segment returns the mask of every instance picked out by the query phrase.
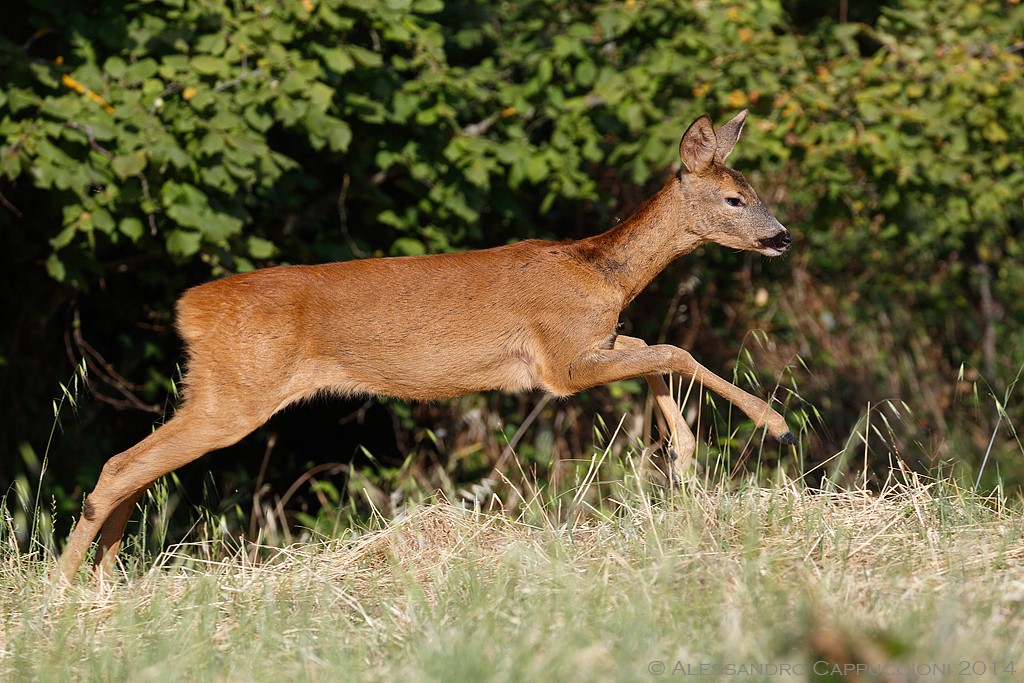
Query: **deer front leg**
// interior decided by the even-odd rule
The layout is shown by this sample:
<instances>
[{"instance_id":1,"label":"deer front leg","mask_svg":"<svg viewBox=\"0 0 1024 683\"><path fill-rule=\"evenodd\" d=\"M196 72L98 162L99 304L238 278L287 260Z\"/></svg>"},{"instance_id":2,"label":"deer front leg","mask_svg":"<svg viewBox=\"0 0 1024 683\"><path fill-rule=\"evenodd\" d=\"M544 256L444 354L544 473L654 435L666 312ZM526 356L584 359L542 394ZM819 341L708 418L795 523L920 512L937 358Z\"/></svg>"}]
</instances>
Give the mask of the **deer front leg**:
<instances>
[{"instance_id":1,"label":"deer front leg","mask_svg":"<svg viewBox=\"0 0 1024 683\"><path fill-rule=\"evenodd\" d=\"M684 476L690 472L693 457L695 456L696 440L686 421L682 416L680 406L675 402L670 389L661 374L649 374L644 376L667 423L670 431L669 460L668 474L671 486L681 482ZM614 349L629 349L648 348L647 343L637 337L617 336L614 345Z\"/></svg>"},{"instance_id":2,"label":"deer front leg","mask_svg":"<svg viewBox=\"0 0 1024 683\"><path fill-rule=\"evenodd\" d=\"M676 373L686 378L693 378L697 383L730 401L750 418L758 428L763 427L774 437L784 444L793 444L797 442L782 416L763 401L716 375L701 365L685 350L669 345L658 345L640 348L606 350L596 349L570 364L568 368L568 379L572 392L599 385L643 375Z\"/></svg>"}]
</instances>

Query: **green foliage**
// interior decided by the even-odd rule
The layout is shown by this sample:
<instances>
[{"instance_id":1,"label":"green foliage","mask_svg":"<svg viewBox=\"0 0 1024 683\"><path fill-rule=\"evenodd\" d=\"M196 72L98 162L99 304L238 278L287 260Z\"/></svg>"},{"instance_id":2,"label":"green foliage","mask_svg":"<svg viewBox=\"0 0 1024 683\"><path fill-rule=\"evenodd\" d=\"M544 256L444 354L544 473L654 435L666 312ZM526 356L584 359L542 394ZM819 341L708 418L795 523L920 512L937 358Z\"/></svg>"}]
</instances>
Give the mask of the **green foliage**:
<instances>
[{"instance_id":1,"label":"green foliage","mask_svg":"<svg viewBox=\"0 0 1024 683\"><path fill-rule=\"evenodd\" d=\"M390 250L404 254L445 249L519 235L536 212L509 201L520 197L544 215L557 202L603 201L598 170L614 172L619 181L641 186L669 162L681 128L698 113L758 107L762 121L740 153L764 172L778 172L779 161L798 160L801 180L790 201L829 220L846 219L860 238L838 239L827 231L807 231L825 262L859 251L864 261L885 253L926 267L955 250L964 260L1000 265L1021 254L1014 228L1021 216L1021 106L1020 10L1005 16L999 3L937 4L908 0L898 9L885 8L876 25L830 25L805 38L786 32L786 16L774 1L725 8L657 0L641 3L508 2L488 10L468 3L330 1L271 8L253 3L230 9L220 3L143 3L119 17L37 11L26 27L59 32L61 42L44 57L16 42L0 43L9 70L0 99L3 177L42 188L61 210L61 225L49 234L49 272L80 287L90 284L86 270L68 271L65 261L100 256L108 243L237 267L273 254L280 230L261 216L286 199L275 195L285 181L308 191L323 181L309 174L303 156L344 171L353 186L347 193L371 204L358 225L392 227Z\"/></svg>"},{"instance_id":2,"label":"green foliage","mask_svg":"<svg viewBox=\"0 0 1024 683\"><path fill-rule=\"evenodd\" d=\"M1018 7L1005 16L998 3L935 4L915 1L884 9L877 25L840 25L821 35L824 58L811 62L802 82L785 101L776 135L793 134L806 189L792 200L813 208L816 220L833 228L807 233L817 253L814 263L855 276L867 296L918 301L930 324L934 325L971 302L971 273L983 268L992 271L1001 290L999 299L1013 305L1012 292L1021 290L1024 275L1015 265L1022 255L1021 228L1024 224L1024 120L1024 73L1019 38L1024 27L1024 13Z\"/></svg>"},{"instance_id":3,"label":"green foliage","mask_svg":"<svg viewBox=\"0 0 1024 683\"><path fill-rule=\"evenodd\" d=\"M438 28L425 26L404 3L297 3L273 9L256 4L235 8L216 2L183 3L144 3L122 17L84 16L71 8L67 17L51 16L47 20L62 24L61 43L53 59L40 59L13 43L3 43L4 60L11 64L0 131L6 140L1 171L10 181L25 175L62 207L62 226L48 239L55 255L47 262L51 275L80 287L89 284L83 266L68 271L67 261L87 261L91 267L107 245L128 241L138 250L165 250L175 258L198 258L235 268L248 268L247 258L267 258L274 250L265 238L244 239L243 228L260 230L252 210L264 208L284 174L297 171L300 162L276 148L270 135L297 135L311 148L326 155L342 155L352 142L352 129L345 119L368 113L367 93L386 86L391 76L380 69L382 57L365 46L378 25L404 27L399 32L385 32L385 48L397 57L406 43ZM426 53L432 41L415 40L415 52Z\"/></svg>"},{"instance_id":4,"label":"green foliage","mask_svg":"<svg viewBox=\"0 0 1024 683\"><path fill-rule=\"evenodd\" d=\"M322 182L301 159L310 154L350 178L355 203L370 201L358 224L390 227L390 243L371 245L395 253L421 253L517 237L555 204L601 199L595 169L616 169L621 181L641 185L672 159L670 152L687 121L708 108L736 108L757 102L761 91L781 88L776 63L799 59L797 42L772 32L784 19L771 2L748 14L705 7L682 9L667 0L631 6L550 2L509 3L491 10L457 3L439 17L440 3L368 3L337 0L272 10L256 4L232 11L220 3L143 4L110 33L111 16L81 17L72 10L64 43L47 61L10 42L3 47L12 68L0 130L6 139L2 172L11 181L25 176L62 206L62 227L50 236L50 274L84 288L107 245L130 241L134 250L157 250L238 270L272 249L253 250L242 233L256 231L275 242L267 208L288 200L275 194L283 182L311 189ZM734 68L722 79L721 54L750 67Z\"/></svg>"}]
</instances>

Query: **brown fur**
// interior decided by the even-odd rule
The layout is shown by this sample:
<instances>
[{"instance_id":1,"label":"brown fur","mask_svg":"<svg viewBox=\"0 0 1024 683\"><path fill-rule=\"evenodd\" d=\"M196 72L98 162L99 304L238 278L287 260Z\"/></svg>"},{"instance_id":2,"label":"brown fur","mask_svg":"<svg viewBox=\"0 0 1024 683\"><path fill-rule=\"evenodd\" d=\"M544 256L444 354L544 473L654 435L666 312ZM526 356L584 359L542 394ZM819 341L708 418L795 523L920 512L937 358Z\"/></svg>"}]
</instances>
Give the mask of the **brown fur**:
<instances>
[{"instance_id":1,"label":"brown fur","mask_svg":"<svg viewBox=\"0 0 1024 683\"><path fill-rule=\"evenodd\" d=\"M278 267L232 276L187 290L177 305L178 328L188 353L184 404L166 425L108 462L61 559L59 572L73 577L94 537L100 533L97 567L110 569L133 505L154 480L209 451L235 443L285 406L318 393L387 395L413 400L430 400L495 389L514 391L541 389L560 397L619 379L645 375L671 428L677 477L687 468L696 443L661 375L674 372L725 396L775 436L792 438L782 417L761 401L704 369L684 350L665 345L649 347L642 340L617 335L619 313L670 261L708 241L776 256L789 245L789 237L741 176L723 165L741 130L747 112L742 112L716 135L707 116L696 120L679 144L683 170L627 220L604 233L583 240L560 243L532 240L491 249L455 254L361 260L323 265ZM761 240L785 241L783 249L766 248ZM728 206L729 196L744 206Z\"/></svg>"}]
</instances>

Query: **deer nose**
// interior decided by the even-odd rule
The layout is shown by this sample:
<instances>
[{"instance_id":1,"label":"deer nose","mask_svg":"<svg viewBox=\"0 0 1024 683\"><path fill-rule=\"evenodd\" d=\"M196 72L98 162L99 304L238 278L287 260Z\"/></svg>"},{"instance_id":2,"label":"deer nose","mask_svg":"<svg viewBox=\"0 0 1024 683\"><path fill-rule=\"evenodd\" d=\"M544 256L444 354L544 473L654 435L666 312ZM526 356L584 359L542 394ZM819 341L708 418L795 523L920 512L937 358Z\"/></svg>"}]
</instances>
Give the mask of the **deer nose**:
<instances>
[{"instance_id":1,"label":"deer nose","mask_svg":"<svg viewBox=\"0 0 1024 683\"><path fill-rule=\"evenodd\" d=\"M764 247L777 250L784 251L788 249L792 242L792 237L788 230L784 228L770 238L763 238L759 240L759 244Z\"/></svg>"}]
</instances>

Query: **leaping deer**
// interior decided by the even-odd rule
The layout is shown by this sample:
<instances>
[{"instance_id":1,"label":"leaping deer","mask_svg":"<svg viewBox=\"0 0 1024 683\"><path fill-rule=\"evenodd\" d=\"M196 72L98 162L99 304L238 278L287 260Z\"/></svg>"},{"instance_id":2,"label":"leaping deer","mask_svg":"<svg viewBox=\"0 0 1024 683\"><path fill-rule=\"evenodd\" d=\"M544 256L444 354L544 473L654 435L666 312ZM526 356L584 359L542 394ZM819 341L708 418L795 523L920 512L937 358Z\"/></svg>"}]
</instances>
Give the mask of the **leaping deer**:
<instances>
[{"instance_id":1,"label":"leaping deer","mask_svg":"<svg viewBox=\"0 0 1024 683\"><path fill-rule=\"evenodd\" d=\"M111 571L127 522L138 500L157 479L213 450L234 444L289 404L320 393L391 396L412 400L431 400L496 389L515 391L538 389L563 397L595 386L638 376L645 377L669 426L675 477L685 472L697 443L662 376L673 372L723 396L784 444L797 443L783 417L766 403L707 370L686 351L671 345L648 346L643 340L616 334L619 314L669 262L707 242L777 257L789 249L792 237L763 204L742 175L724 165L748 116L746 109L715 132L708 116L699 117L680 139L681 170L628 219L600 235L569 242L530 240L486 250L412 257L378 258L312 266L280 266L228 277L189 289L177 303L177 325L187 349L184 402L173 417L143 440L106 462L56 570L68 580L75 576L95 536L100 535L95 564L98 572Z\"/></svg>"}]
</instances>

